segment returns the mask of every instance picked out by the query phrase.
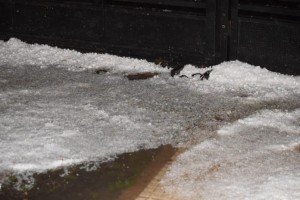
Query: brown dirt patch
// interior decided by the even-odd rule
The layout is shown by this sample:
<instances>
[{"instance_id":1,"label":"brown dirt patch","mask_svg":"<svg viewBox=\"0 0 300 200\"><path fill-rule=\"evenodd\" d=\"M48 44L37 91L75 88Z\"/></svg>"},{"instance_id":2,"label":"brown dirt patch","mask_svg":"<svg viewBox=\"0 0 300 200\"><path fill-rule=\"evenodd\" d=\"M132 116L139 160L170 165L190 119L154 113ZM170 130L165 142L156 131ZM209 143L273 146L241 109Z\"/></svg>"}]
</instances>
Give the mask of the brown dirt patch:
<instances>
[{"instance_id":1,"label":"brown dirt patch","mask_svg":"<svg viewBox=\"0 0 300 200\"><path fill-rule=\"evenodd\" d=\"M99 74L104 74L110 71L106 70L107 69L98 69L94 71L96 72L94 73Z\"/></svg>"},{"instance_id":2,"label":"brown dirt patch","mask_svg":"<svg viewBox=\"0 0 300 200\"><path fill-rule=\"evenodd\" d=\"M295 151L300 153L300 144L296 144L298 145L294 146L294 149Z\"/></svg>"},{"instance_id":3,"label":"brown dirt patch","mask_svg":"<svg viewBox=\"0 0 300 200\"><path fill-rule=\"evenodd\" d=\"M160 73L154 72L144 72L146 73L131 74L127 75L128 80L143 80L151 78L159 74Z\"/></svg>"}]
</instances>

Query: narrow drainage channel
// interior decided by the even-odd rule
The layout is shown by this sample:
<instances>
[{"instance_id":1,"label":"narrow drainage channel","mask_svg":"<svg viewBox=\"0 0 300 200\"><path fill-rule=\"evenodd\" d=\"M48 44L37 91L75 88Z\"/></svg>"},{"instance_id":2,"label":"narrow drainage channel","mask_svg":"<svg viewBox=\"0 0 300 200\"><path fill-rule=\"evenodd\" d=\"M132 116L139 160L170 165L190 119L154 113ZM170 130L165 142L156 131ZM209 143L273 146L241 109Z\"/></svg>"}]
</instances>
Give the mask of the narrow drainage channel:
<instances>
[{"instance_id":1,"label":"narrow drainage channel","mask_svg":"<svg viewBox=\"0 0 300 200\"><path fill-rule=\"evenodd\" d=\"M84 169L80 169L81 165L78 165L68 168L69 174L63 177L59 176L64 173L63 169L54 170L43 174L39 174L35 176L36 184L30 191L16 191L12 186L12 184L3 184L0 193L0 199L7 200L92 200L134 200L138 195L147 185L151 180L159 171L171 158L177 150L168 145L156 149L146 150L141 150L137 152L123 154L113 161L101 164L97 170L88 172Z\"/></svg>"}]
</instances>

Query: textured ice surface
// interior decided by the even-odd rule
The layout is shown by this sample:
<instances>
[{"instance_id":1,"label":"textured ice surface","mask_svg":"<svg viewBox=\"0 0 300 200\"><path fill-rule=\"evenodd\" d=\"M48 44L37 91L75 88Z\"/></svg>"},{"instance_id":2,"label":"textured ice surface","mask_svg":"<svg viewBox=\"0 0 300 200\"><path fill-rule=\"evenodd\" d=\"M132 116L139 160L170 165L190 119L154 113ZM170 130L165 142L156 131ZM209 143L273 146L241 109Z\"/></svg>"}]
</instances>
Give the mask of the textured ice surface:
<instances>
[{"instance_id":1,"label":"textured ice surface","mask_svg":"<svg viewBox=\"0 0 300 200\"><path fill-rule=\"evenodd\" d=\"M170 191L174 191L190 197L186 199L207 199L211 200L218 199L287 199L291 200L300 198L300 166L299 168L300 156L299 148L300 142L300 108L292 111L264 110L228 125L224 126L218 132L219 137L201 142L179 156L178 160L174 163L165 178L163 182Z\"/></svg>"},{"instance_id":2,"label":"textured ice surface","mask_svg":"<svg viewBox=\"0 0 300 200\"><path fill-rule=\"evenodd\" d=\"M73 71L81 71L91 69L108 69L111 73L118 72L128 73L129 72L137 72L154 71L158 72L167 71L169 70L162 68L158 66L153 63L146 62L145 60L141 60L129 58L124 58L116 56L105 54L88 53L84 54L71 50L64 50L57 48L50 47L46 45L27 44L15 38L11 38L10 40L5 43L0 44L1 58L0 65L8 64L11 66L27 65L40 66L41 68L54 67L52 66L66 68Z\"/></svg>"},{"instance_id":3,"label":"textured ice surface","mask_svg":"<svg viewBox=\"0 0 300 200\"><path fill-rule=\"evenodd\" d=\"M145 61L100 54L82 54L74 51L64 50L43 45L29 45L14 38L6 42L0 42L0 178L3 182L3 174L10 172L20 173L24 175L70 165L92 161L102 162L111 159L121 153L156 147L163 144L170 144L190 148L172 167L164 182L168 190L175 190L192 198L201 196L205 199L252 199L283 197L292 192L292 197L299 197L296 188L299 183L299 136L300 78L277 74L264 69L236 61L213 66L209 80L200 81L196 78L189 78L170 77L168 70ZM162 73L148 80L130 81L123 75L145 71ZM197 69L189 64L181 73L203 72L209 69ZM97 74L93 72L97 69L109 70L109 73Z\"/></svg>"}]
</instances>

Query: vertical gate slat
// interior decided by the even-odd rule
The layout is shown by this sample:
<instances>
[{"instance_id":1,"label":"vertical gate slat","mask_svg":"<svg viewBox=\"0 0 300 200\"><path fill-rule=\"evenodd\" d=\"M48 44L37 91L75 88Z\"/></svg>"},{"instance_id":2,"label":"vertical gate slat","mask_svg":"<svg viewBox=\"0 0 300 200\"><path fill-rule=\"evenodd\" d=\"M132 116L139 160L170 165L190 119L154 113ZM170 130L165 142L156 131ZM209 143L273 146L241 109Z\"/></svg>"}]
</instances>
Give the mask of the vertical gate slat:
<instances>
[{"instance_id":1,"label":"vertical gate slat","mask_svg":"<svg viewBox=\"0 0 300 200\"><path fill-rule=\"evenodd\" d=\"M230 45L229 60L235 60L239 57L237 57L238 43L238 0L231 0L231 6L230 29Z\"/></svg>"},{"instance_id":2,"label":"vertical gate slat","mask_svg":"<svg viewBox=\"0 0 300 200\"><path fill-rule=\"evenodd\" d=\"M206 42L207 56L208 64L212 65L216 63L216 17L217 1L215 0L207 0L206 5Z\"/></svg>"}]
</instances>

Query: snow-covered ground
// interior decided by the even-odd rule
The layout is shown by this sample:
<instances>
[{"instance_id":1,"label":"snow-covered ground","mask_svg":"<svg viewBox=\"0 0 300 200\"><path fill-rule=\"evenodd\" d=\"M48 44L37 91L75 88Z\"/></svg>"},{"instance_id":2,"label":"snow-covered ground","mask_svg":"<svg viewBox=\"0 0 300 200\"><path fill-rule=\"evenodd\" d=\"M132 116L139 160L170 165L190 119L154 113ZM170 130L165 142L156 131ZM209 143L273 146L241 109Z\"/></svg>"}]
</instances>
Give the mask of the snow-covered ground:
<instances>
[{"instance_id":1,"label":"snow-covered ground","mask_svg":"<svg viewBox=\"0 0 300 200\"><path fill-rule=\"evenodd\" d=\"M12 172L18 174L30 174L60 167L93 161L97 164L110 159L121 153L135 151L144 148L154 148L164 144L187 147L187 151L178 157L177 161L173 164L162 182L168 191L175 192L190 199L300 199L300 77L287 76L271 72L267 70L236 61L213 66L209 80L200 81L196 78L187 78L171 77L167 69L145 61L102 54L83 54L69 50L64 50L43 45L29 45L14 38L6 42L0 40L0 183L4 181L4 175ZM156 72L161 73L152 79L131 81L125 75L142 72ZM203 72L209 69L198 69L188 64L181 73L189 76L195 72ZM97 74L96 70L109 72Z\"/></svg>"}]
</instances>

